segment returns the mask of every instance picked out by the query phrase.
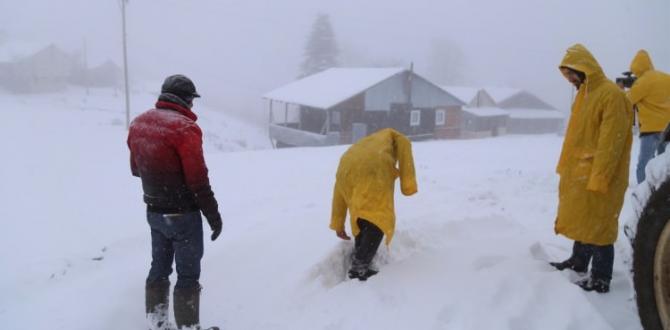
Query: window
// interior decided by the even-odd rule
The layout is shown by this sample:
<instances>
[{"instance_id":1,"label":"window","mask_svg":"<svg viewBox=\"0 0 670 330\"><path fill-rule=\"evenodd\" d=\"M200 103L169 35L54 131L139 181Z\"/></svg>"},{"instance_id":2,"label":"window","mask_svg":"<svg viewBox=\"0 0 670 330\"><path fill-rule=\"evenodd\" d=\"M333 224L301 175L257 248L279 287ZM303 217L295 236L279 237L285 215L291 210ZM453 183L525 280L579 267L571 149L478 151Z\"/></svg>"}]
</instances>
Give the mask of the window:
<instances>
[{"instance_id":1,"label":"window","mask_svg":"<svg viewBox=\"0 0 670 330\"><path fill-rule=\"evenodd\" d=\"M410 126L414 127L415 126L420 126L421 118L421 111L419 110L412 110L410 113Z\"/></svg>"},{"instance_id":2,"label":"window","mask_svg":"<svg viewBox=\"0 0 670 330\"><path fill-rule=\"evenodd\" d=\"M435 125L437 126L441 126L445 125L446 120L445 119L445 115L446 111L443 109L437 109L435 113Z\"/></svg>"}]
</instances>

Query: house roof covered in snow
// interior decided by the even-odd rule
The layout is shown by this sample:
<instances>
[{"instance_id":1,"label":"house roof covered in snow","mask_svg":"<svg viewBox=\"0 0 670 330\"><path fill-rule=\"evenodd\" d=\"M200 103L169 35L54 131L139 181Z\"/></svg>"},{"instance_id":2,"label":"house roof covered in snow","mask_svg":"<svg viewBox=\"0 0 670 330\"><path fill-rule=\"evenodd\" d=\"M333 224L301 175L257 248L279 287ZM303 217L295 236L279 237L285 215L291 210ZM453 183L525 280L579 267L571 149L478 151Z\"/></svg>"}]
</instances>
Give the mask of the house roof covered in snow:
<instances>
[{"instance_id":1,"label":"house roof covered in snow","mask_svg":"<svg viewBox=\"0 0 670 330\"><path fill-rule=\"evenodd\" d=\"M529 92L524 90L509 97L508 98L497 103L499 107L506 109L513 108L533 109L544 110L556 110L555 108L544 101L537 96Z\"/></svg>"},{"instance_id":2,"label":"house roof covered in snow","mask_svg":"<svg viewBox=\"0 0 670 330\"><path fill-rule=\"evenodd\" d=\"M0 62L12 62L32 55L48 47L53 46L53 44L50 45L41 43L12 41L4 44L0 48Z\"/></svg>"},{"instance_id":3,"label":"house roof covered in snow","mask_svg":"<svg viewBox=\"0 0 670 330\"><path fill-rule=\"evenodd\" d=\"M479 117L487 117L504 116L508 116L510 113L503 109L495 107L463 107L463 111Z\"/></svg>"},{"instance_id":4,"label":"house roof covered in snow","mask_svg":"<svg viewBox=\"0 0 670 330\"><path fill-rule=\"evenodd\" d=\"M441 85L440 88L459 99L461 101L466 104L469 104L476 96L480 89L472 87L454 86L449 86Z\"/></svg>"},{"instance_id":5,"label":"house roof covered in snow","mask_svg":"<svg viewBox=\"0 0 670 330\"><path fill-rule=\"evenodd\" d=\"M332 68L293 82L269 92L262 96L264 98L289 103L303 105L323 109L328 109L395 75L405 71L405 68Z\"/></svg>"},{"instance_id":6,"label":"house roof covered in snow","mask_svg":"<svg viewBox=\"0 0 670 330\"><path fill-rule=\"evenodd\" d=\"M497 104L504 100L512 96L521 92L522 90L514 88L504 87L485 87L484 89L493 99Z\"/></svg>"}]
</instances>

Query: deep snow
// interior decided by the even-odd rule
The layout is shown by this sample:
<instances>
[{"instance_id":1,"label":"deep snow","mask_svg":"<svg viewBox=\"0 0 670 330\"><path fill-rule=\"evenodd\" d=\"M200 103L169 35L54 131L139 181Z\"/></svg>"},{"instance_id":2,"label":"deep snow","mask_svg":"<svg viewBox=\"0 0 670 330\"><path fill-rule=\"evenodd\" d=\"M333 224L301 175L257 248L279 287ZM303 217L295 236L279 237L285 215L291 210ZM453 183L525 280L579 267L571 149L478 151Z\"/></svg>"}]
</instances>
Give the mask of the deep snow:
<instances>
[{"instance_id":1,"label":"deep snow","mask_svg":"<svg viewBox=\"0 0 670 330\"><path fill-rule=\"evenodd\" d=\"M622 233L617 243L613 287L609 294L586 293L572 283L577 275L553 270L545 261L567 258L572 242L553 233L558 179L554 171L562 140L559 135L509 136L487 139L419 142L413 145L420 193L409 198L396 193L397 233L389 248L381 247L377 262L381 272L366 283L344 279L344 258L353 243L338 240L328 228L332 188L337 162L347 146L272 150L264 132L197 104L194 109L205 132L205 151L212 184L221 207L225 229L217 242L206 242L202 278L203 290L201 318L203 325L217 324L229 329L640 329L624 255L630 250ZM4 153L0 178L2 237L0 244L0 329L143 329L143 286L150 259L150 244L139 180L130 175L121 97L100 89L85 97L81 89L66 93L35 97L0 95L3 117L0 128L0 148ZM134 98L133 109L151 108L155 96L140 92ZM634 215L628 199L621 217L621 223Z\"/></svg>"}]
</instances>

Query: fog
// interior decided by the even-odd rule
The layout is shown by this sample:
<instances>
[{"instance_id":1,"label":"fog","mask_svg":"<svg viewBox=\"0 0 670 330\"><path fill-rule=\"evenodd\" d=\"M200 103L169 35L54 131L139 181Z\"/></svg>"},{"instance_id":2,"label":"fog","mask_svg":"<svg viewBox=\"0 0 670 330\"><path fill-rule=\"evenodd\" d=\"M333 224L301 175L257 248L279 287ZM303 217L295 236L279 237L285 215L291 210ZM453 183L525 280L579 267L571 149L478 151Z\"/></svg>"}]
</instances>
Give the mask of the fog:
<instances>
[{"instance_id":1,"label":"fog","mask_svg":"<svg viewBox=\"0 0 670 330\"><path fill-rule=\"evenodd\" d=\"M556 69L567 47L579 41L589 48L611 79L627 69L636 51L647 48L657 69L670 71L670 0L548 0L544 1L522 0L416 0L408 1L386 0L340 0L336 1L292 0L130 0L127 6L128 51L131 84L158 87L163 77L175 73L183 73L192 77L205 102L221 110L259 122L267 118L267 110L261 98L262 94L291 81L298 75L306 40L317 14L328 14L339 44L341 65L400 65L408 67L412 61L416 72L441 83L475 86L505 86L528 89L559 109L568 111L572 89ZM69 51L80 51L86 45L87 63L96 64L110 59L122 65L120 0L27 0L12 2L5 0L0 3L0 16L4 45L53 42ZM451 74L436 71L437 66L450 68Z\"/></svg>"}]
</instances>

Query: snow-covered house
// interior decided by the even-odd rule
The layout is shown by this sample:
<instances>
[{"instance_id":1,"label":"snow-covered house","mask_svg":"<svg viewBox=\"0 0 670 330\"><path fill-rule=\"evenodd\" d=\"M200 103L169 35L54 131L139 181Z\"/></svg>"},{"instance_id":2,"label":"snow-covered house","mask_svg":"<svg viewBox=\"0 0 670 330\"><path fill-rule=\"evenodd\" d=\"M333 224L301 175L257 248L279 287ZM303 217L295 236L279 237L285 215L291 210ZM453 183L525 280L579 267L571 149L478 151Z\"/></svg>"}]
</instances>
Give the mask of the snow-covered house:
<instances>
[{"instance_id":1,"label":"snow-covered house","mask_svg":"<svg viewBox=\"0 0 670 330\"><path fill-rule=\"evenodd\" d=\"M527 91L518 89L508 88L486 88L486 91L492 96L498 107L506 110L509 114L509 119L507 125L507 129L508 133L517 134L532 134L557 133L561 131L565 119L565 115L535 95Z\"/></svg>"},{"instance_id":2,"label":"snow-covered house","mask_svg":"<svg viewBox=\"0 0 670 330\"><path fill-rule=\"evenodd\" d=\"M510 113L498 107L492 96L488 94L486 90L478 88L455 86L441 86L442 89L457 97L465 105L460 116L460 137L465 138L480 138L501 135L507 133L507 125Z\"/></svg>"},{"instance_id":3,"label":"snow-covered house","mask_svg":"<svg viewBox=\"0 0 670 330\"><path fill-rule=\"evenodd\" d=\"M61 91L66 88L67 83L93 87L116 87L120 85L122 74L121 68L110 60L92 67L87 67L79 54L65 51L53 43L47 46L31 43L22 43L14 42L0 48L0 86L12 92L19 93L44 93Z\"/></svg>"},{"instance_id":4,"label":"snow-covered house","mask_svg":"<svg viewBox=\"0 0 670 330\"><path fill-rule=\"evenodd\" d=\"M110 60L107 60L101 64L88 68L82 67L73 72L71 77L70 82L74 84L90 87L116 87L120 86L123 75L122 69L117 64Z\"/></svg>"},{"instance_id":5,"label":"snow-covered house","mask_svg":"<svg viewBox=\"0 0 670 330\"><path fill-rule=\"evenodd\" d=\"M265 94L263 98L269 100L270 122L270 137L278 147L287 146L314 146L352 143L359 139L380 129L389 127L399 130L414 140L449 136L449 126L452 113L458 112L463 103L444 90L410 70L402 68L333 68L298 80Z\"/></svg>"},{"instance_id":6,"label":"snow-covered house","mask_svg":"<svg viewBox=\"0 0 670 330\"><path fill-rule=\"evenodd\" d=\"M34 52L28 53L30 50L19 47L10 55L6 55L4 59L0 59L3 64L0 73L0 84L10 91L20 93L36 93L60 91L65 88L72 72L81 62L79 57L70 54L64 51L55 45L51 44Z\"/></svg>"}]
</instances>

